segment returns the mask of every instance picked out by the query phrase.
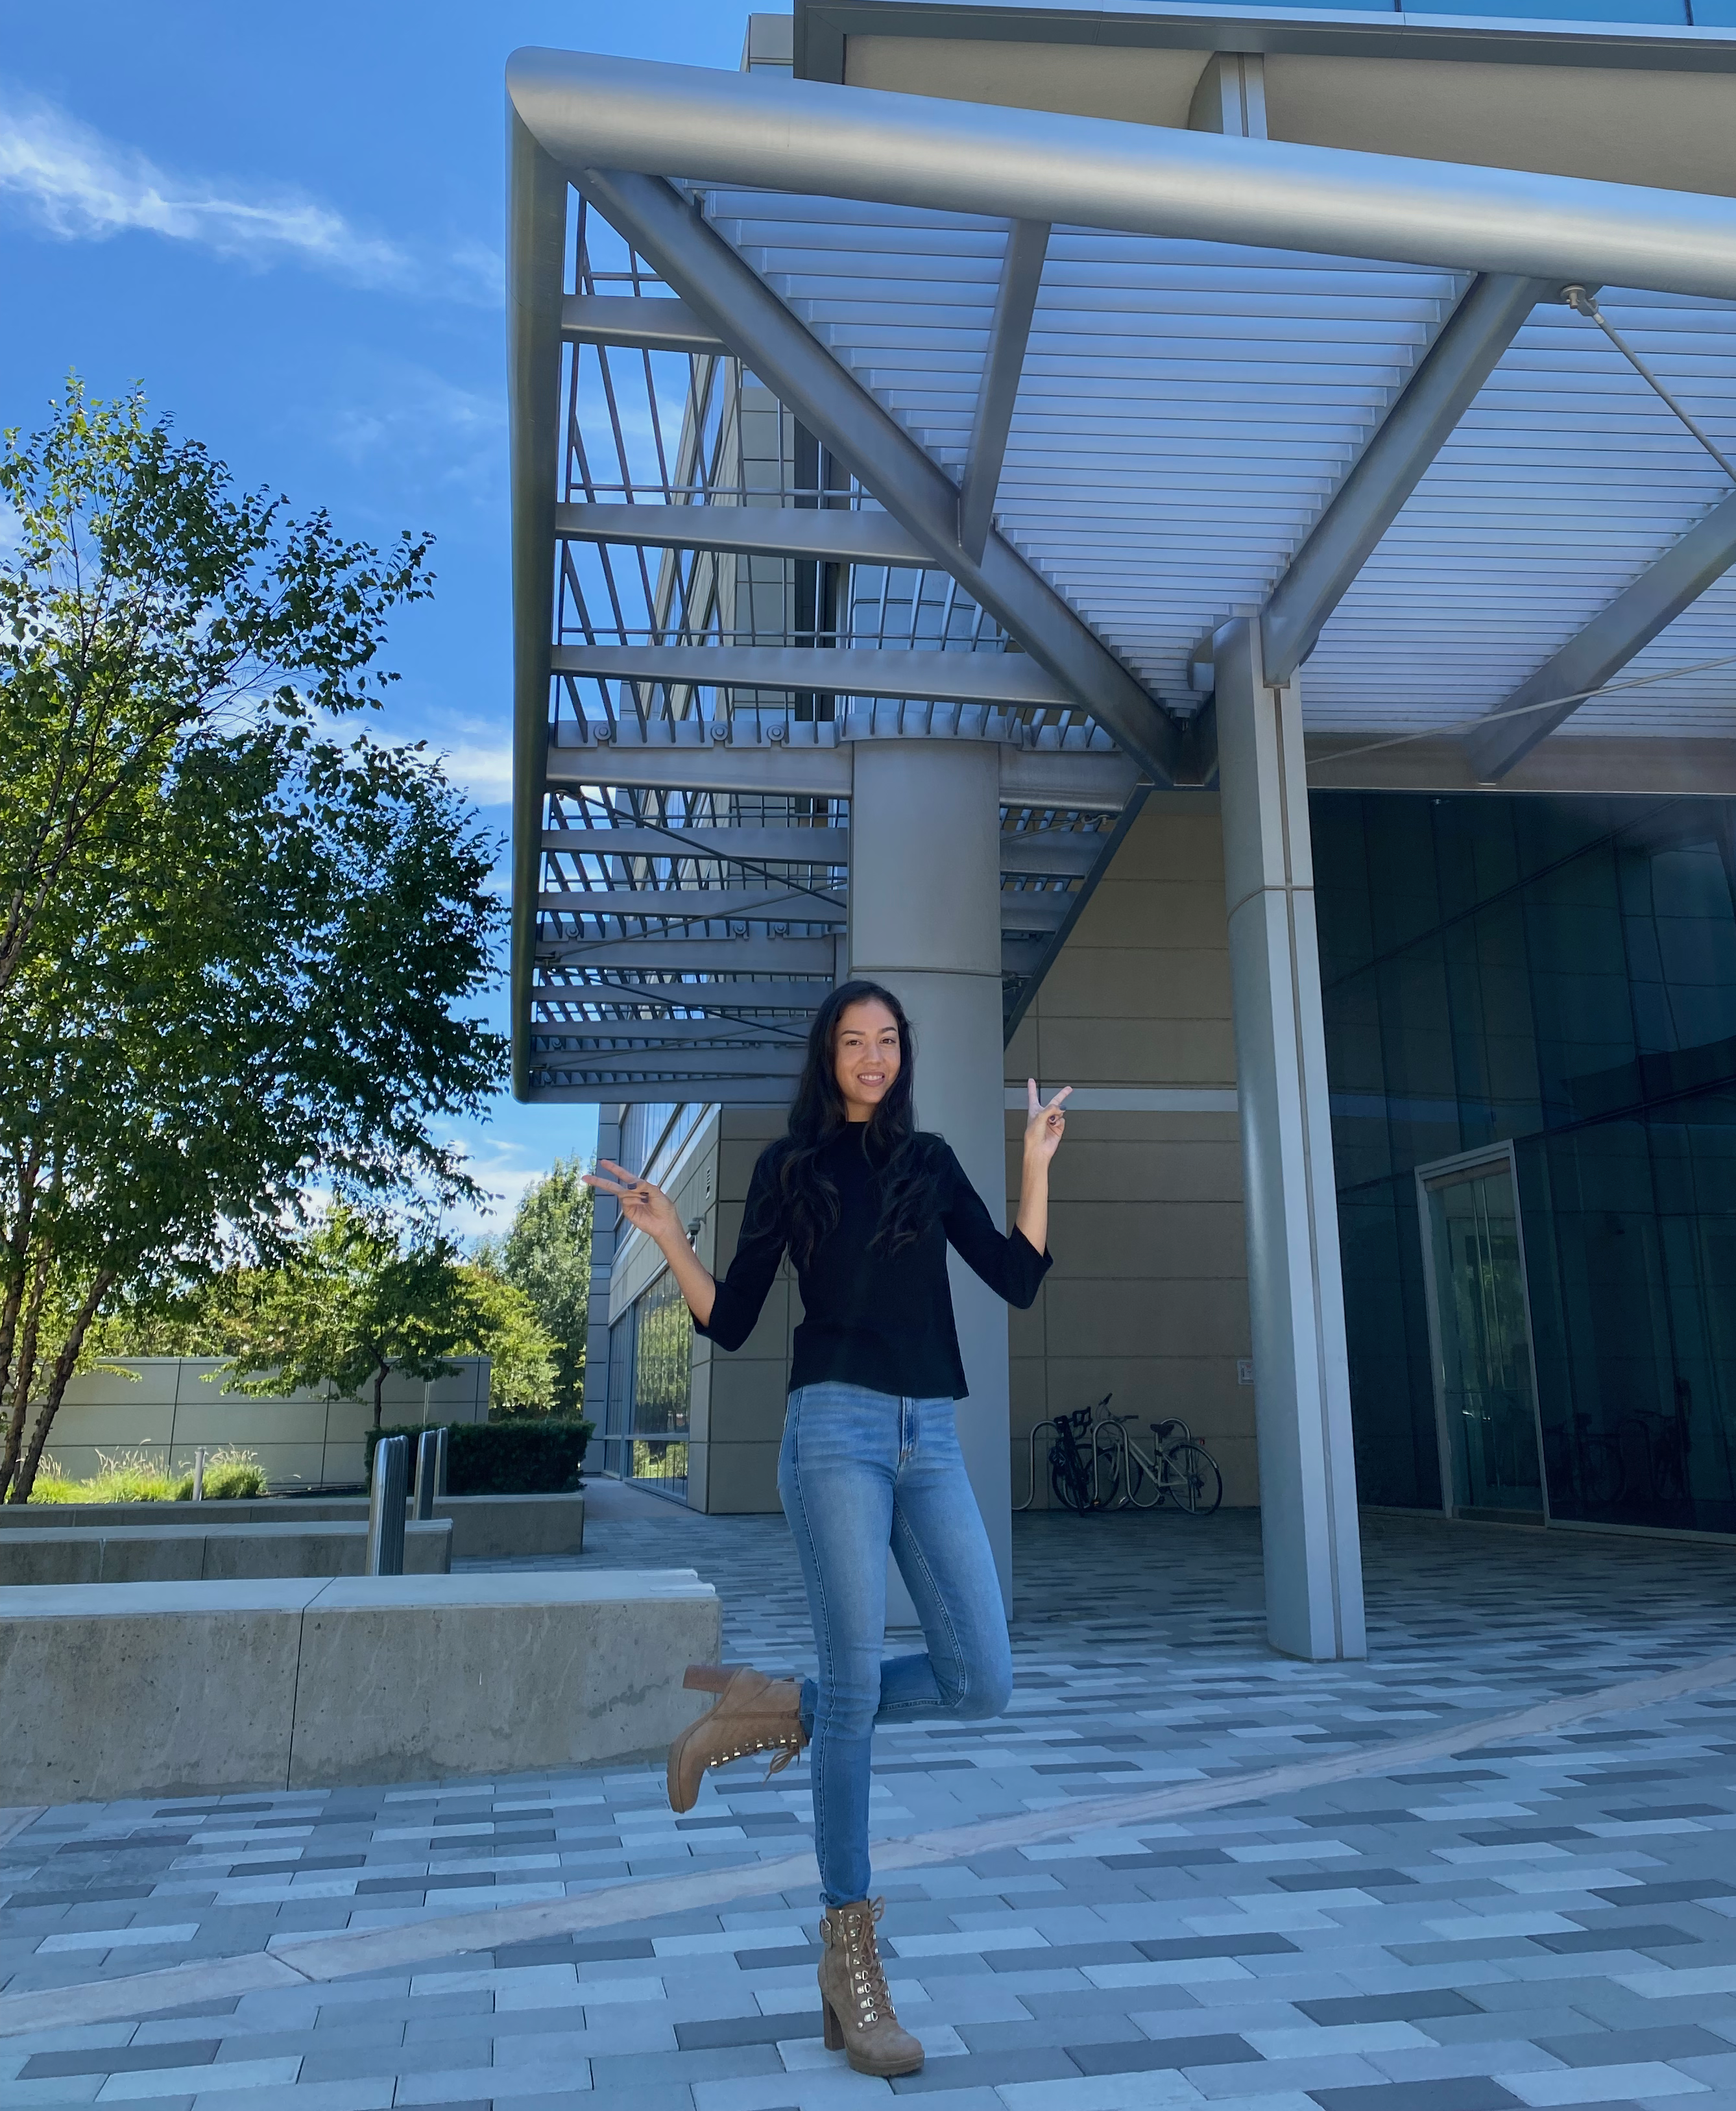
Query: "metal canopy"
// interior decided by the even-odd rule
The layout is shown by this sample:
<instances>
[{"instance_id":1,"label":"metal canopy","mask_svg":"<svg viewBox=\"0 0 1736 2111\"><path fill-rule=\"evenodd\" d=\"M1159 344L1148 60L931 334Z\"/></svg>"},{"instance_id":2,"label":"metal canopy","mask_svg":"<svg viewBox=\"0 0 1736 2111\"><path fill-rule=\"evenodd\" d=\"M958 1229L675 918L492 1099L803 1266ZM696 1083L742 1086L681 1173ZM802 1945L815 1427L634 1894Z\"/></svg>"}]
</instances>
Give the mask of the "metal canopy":
<instances>
[{"instance_id":1,"label":"metal canopy","mask_svg":"<svg viewBox=\"0 0 1736 2111\"><path fill-rule=\"evenodd\" d=\"M1202 645L1229 615L1261 611L1270 664L1302 674L1305 718L1332 785L1494 778L1544 730L1585 758L1563 781L1655 785L1662 738L1697 755L1736 732L1736 600L1726 480L1600 332L1553 297L1569 275L1599 286L1601 307L1726 451L1736 442L1736 207L1729 200L959 103L544 52L516 58L515 468L520 712L515 904L516 1089L533 1098L779 1100L812 1007L846 960L851 753L862 739L988 738L1001 747L1007 1016L1015 1024L1149 786L1203 780L1212 760ZM1620 687L1516 720L1489 715L1615 674ZM550 193L571 182L589 207L569 208L565 266L550 238Z\"/></svg>"}]
</instances>

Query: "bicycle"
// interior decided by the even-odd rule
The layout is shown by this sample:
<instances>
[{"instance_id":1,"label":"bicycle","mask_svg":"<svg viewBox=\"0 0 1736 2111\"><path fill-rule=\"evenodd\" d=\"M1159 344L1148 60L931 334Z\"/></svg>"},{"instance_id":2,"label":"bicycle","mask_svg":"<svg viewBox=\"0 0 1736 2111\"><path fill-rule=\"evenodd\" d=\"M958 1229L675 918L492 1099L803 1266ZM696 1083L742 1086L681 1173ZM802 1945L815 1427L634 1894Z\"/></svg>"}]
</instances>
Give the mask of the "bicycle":
<instances>
[{"instance_id":1,"label":"bicycle","mask_svg":"<svg viewBox=\"0 0 1736 2111\"><path fill-rule=\"evenodd\" d=\"M1167 1500L1189 1516L1213 1514L1222 1501L1222 1472L1211 1454L1193 1438L1189 1426L1178 1417L1149 1421L1152 1451L1143 1452L1129 1433L1131 1416L1109 1416L1106 1419L1119 1429L1127 1487L1125 1500L1140 1509L1155 1508Z\"/></svg>"},{"instance_id":2,"label":"bicycle","mask_svg":"<svg viewBox=\"0 0 1736 2111\"><path fill-rule=\"evenodd\" d=\"M1210 1453L1193 1439L1188 1424L1175 1417L1151 1421L1152 1450L1146 1453L1128 1434L1132 1417L1109 1414L1112 1393L1081 1409L1037 1423L1029 1434L1029 1491L1016 1510L1029 1510L1034 1502L1037 1482L1036 1446L1040 1431L1053 1432L1048 1458L1051 1491L1057 1505L1076 1513L1153 1508L1167 1500L1189 1515L1211 1515L1222 1502L1222 1473Z\"/></svg>"}]
</instances>

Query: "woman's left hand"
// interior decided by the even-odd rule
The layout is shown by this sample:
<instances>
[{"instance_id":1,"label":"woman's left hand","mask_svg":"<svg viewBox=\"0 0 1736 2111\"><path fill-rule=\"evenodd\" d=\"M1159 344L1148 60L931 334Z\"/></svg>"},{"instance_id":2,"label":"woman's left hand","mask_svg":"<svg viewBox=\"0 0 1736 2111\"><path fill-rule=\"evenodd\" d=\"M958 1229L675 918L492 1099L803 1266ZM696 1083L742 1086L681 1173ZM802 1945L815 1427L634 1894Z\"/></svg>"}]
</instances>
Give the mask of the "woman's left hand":
<instances>
[{"instance_id":1,"label":"woman's left hand","mask_svg":"<svg viewBox=\"0 0 1736 2111\"><path fill-rule=\"evenodd\" d=\"M1062 1140L1065 1126L1063 1104L1073 1089L1070 1086L1059 1089L1046 1105L1042 1101L1035 1079L1027 1078L1028 1116L1024 1142L1025 1158L1035 1158L1046 1165Z\"/></svg>"}]
</instances>

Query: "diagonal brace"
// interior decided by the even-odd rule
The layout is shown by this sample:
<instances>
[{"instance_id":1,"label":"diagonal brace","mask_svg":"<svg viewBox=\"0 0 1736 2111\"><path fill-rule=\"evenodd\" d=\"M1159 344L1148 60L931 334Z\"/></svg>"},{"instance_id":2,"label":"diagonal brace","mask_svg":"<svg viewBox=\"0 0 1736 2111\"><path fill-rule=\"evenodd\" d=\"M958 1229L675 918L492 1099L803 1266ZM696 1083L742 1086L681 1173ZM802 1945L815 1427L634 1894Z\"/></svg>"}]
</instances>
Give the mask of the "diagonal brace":
<instances>
[{"instance_id":1,"label":"diagonal brace","mask_svg":"<svg viewBox=\"0 0 1736 2111\"><path fill-rule=\"evenodd\" d=\"M1488 723L1466 736L1466 745L1480 781L1492 783L1505 775L1736 563L1736 495L1717 506L1489 715Z\"/></svg>"},{"instance_id":2,"label":"diagonal brace","mask_svg":"<svg viewBox=\"0 0 1736 2111\"><path fill-rule=\"evenodd\" d=\"M1385 418L1368 443L1273 591L1260 618L1266 679L1282 687L1312 651L1321 630L1538 302L1558 297L1559 289L1543 281L1502 275L1484 275L1472 283Z\"/></svg>"},{"instance_id":3,"label":"diagonal brace","mask_svg":"<svg viewBox=\"0 0 1736 2111\"><path fill-rule=\"evenodd\" d=\"M1009 231L958 505L958 545L974 562L981 561L988 538L1050 233L1046 223L1016 219Z\"/></svg>"},{"instance_id":4,"label":"diagonal brace","mask_svg":"<svg viewBox=\"0 0 1736 2111\"><path fill-rule=\"evenodd\" d=\"M991 529L979 560L972 560L958 544L958 493L949 477L843 368L698 211L661 177L585 170L572 176L590 202L643 256L706 326L714 330L802 423L817 435L929 555L1103 728L1157 784L1173 783L1181 740L1176 723L1033 566Z\"/></svg>"}]
</instances>

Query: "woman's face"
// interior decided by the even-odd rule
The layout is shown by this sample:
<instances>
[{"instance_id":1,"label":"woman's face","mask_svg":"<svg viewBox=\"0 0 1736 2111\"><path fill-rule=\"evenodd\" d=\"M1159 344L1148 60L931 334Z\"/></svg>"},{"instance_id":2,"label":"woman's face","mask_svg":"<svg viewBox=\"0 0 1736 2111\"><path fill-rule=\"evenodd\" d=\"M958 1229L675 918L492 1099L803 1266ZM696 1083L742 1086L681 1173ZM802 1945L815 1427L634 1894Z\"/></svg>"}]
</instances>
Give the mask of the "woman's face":
<instances>
[{"instance_id":1,"label":"woman's face","mask_svg":"<svg viewBox=\"0 0 1736 2111\"><path fill-rule=\"evenodd\" d=\"M898 1028L893 1014L883 1002L870 999L850 1004L840 1015L834 1039L834 1069L849 1122L866 1123L893 1083L901 1067L902 1052Z\"/></svg>"}]
</instances>

